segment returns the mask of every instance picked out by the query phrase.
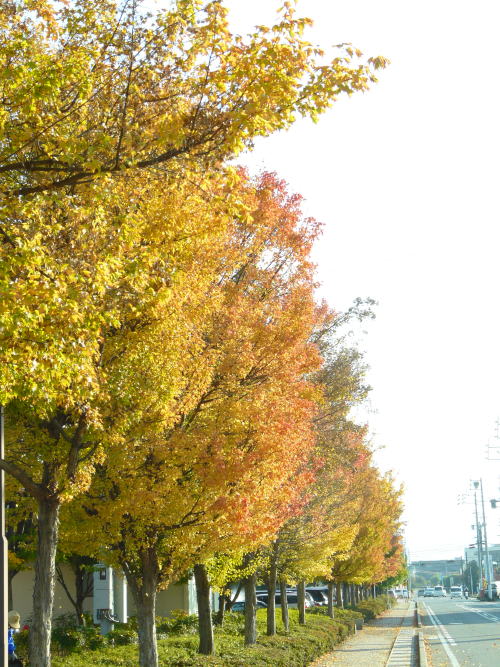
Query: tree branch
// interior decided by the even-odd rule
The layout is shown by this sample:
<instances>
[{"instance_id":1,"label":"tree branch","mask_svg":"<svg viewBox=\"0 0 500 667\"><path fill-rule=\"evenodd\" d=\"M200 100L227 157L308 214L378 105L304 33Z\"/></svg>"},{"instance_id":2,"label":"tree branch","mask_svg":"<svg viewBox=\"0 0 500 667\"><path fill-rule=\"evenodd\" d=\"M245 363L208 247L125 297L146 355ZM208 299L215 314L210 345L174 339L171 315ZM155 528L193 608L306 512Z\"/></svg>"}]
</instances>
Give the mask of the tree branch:
<instances>
[{"instance_id":1,"label":"tree branch","mask_svg":"<svg viewBox=\"0 0 500 667\"><path fill-rule=\"evenodd\" d=\"M0 469L13 477L36 499L40 501L46 499L51 495L45 487L35 482L23 469L12 462L0 459Z\"/></svg>"}]
</instances>

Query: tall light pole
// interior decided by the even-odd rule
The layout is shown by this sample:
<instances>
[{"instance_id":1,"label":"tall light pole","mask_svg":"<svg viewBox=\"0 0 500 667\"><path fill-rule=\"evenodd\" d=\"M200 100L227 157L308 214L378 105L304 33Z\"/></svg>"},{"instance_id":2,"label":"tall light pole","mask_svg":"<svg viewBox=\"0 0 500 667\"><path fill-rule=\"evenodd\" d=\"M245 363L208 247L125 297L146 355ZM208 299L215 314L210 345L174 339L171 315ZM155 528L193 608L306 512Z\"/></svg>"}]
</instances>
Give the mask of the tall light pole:
<instances>
[{"instance_id":1,"label":"tall light pole","mask_svg":"<svg viewBox=\"0 0 500 667\"><path fill-rule=\"evenodd\" d=\"M492 597L491 572L487 538L487 529L485 513L484 500L482 479L473 482L475 489L480 488L483 519L484 544L485 548L485 562L486 576L488 595L488 597L491 601Z\"/></svg>"},{"instance_id":2,"label":"tall light pole","mask_svg":"<svg viewBox=\"0 0 500 667\"><path fill-rule=\"evenodd\" d=\"M1 665L8 665L8 648L7 635L8 627L7 623L8 617L8 608L7 604L8 596L7 562L8 558L7 551L7 541L5 533L5 496L4 471L0 469L0 575L0 651ZM4 408L0 405L0 459L4 460Z\"/></svg>"},{"instance_id":3,"label":"tall light pole","mask_svg":"<svg viewBox=\"0 0 500 667\"><path fill-rule=\"evenodd\" d=\"M478 566L479 570L478 574L479 578L478 587L478 594L482 587L483 578L482 555L482 538L481 527L479 521L477 503L477 495L475 490L474 492L475 517L476 521L476 539L478 555Z\"/></svg>"}]
</instances>

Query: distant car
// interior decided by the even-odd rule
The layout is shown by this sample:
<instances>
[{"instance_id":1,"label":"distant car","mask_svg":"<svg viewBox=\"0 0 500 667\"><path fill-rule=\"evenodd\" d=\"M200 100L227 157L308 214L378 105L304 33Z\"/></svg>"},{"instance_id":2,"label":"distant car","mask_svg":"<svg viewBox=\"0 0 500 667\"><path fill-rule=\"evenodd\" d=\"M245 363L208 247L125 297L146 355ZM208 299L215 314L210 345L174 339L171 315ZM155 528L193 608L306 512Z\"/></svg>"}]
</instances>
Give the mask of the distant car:
<instances>
[{"instance_id":1,"label":"distant car","mask_svg":"<svg viewBox=\"0 0 500 667\"><path fill-rule=\"evenodd\" d=\"M428 588L426 588L424 592L424 597L434 597L434 589Z\"/></svg>"},{"instance_id":2,"label":"distant car","mask_svg":"<svg viewBox=\"0 0 500 667\"><path fill-rule=\"evenodd\" d=\"M237 601L232 605L231 610L233 612L244 612L245 610L245 601ZM263 601L259 600L257 600L256 607L258 609L263 608L267 608L267 606Z\"/></svg>"},{"instance_id":3,"label":"distant car","mask_svg":"<svg viewBox=\"0 0 500 667\"><path fill-rule=\"evenodd\" d=\"M418 589L418 593L417 594L419 597L424 595L425 593L425 589Z\"/></svg>"},{"instance_id":4,"label":"distant car","mask_svg":"<svg viewBox=\"0 0 500 667\"><path fill-rule=\"evenodd\" d=\"M446 597L446 589L442 586L435 586L434 589L434 597Z\"/></svg>"},{"instance_id":5,"label":"distant car","mask_svg":"<svg viewBox=\"0 0 500 667\"><path fill-rule=\"evenodd\" d=\"M462 586L451 586L450 589L450 598L462 598L463 596Z\"/></svg>"}]
</instances>

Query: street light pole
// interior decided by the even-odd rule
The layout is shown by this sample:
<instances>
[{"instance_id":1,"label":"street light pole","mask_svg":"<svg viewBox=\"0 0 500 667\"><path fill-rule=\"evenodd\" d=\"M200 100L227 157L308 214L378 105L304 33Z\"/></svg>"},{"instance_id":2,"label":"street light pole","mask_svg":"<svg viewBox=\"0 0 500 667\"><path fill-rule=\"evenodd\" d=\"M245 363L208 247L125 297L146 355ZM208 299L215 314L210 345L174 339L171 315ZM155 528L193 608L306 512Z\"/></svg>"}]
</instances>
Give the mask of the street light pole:
<instances>
[{"instance_id":1,"label":"street light pole","mask_svg":"<svg viewBox=\"0 0 500 667\"><path fill-rule=\"evenodd\" d=\"M8 643L7 639L8 627L8 608L7 604L8 596L7 559L8 561L7 542L5 531L5 496L4 471L0 469L0 575L0 651L1 665L8 665ZM0 405L0 459L4 460L4 408Z\"/></svg>"},{"instance_id":2,"label":"street light pole","mask_svg":"<svg viewBox=\"0 0 500 667\"><path fill-rule=\"evenodd\" d=\"M485 513L484 500L482 479L480 479L480 484L481 498L483 518L484 542L485 546L485 558L486 574L488 590L488 598L492 601L492 590L491 575L489 554L488 550L487 533L486 520Z\"/></svg>"}]
</instances>

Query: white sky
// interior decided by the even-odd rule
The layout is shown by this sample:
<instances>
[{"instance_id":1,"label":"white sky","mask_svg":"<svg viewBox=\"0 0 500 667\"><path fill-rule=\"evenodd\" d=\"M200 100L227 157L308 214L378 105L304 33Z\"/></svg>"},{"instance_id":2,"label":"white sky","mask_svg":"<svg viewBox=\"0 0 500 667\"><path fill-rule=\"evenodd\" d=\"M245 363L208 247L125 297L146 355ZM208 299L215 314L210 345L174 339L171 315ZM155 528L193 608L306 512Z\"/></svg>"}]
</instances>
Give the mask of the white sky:
<instances>
[{"instance_id":1,"label":"white sky","mask_svg":"<svg viewBox=\"0 0 500 667\"><path fill-rule=\"evenodd\" d=\"M499 497L500 461L486 461L485 445L494 442L494 423L500 412L500 329L498 263L500 247L498 188L500 149L500 96L498 85L500 7L492 0L343 0L302 0L298 10L316 21L308 39L324 46L349 40L367 55L384 55L393 62L373 90L338 103L317 125L300 121L290 131L259 142L248 162L251 167L273 169L306 198L306 211L327 225L316 254L323 295L337 309L346 308L356 296L371 296L381 304L362 344L371 368L369 379L373 387L370 419L375 447L384 447L377 457L382 468L391 468L406 488L406 536L411 559L454 557L472 540L472 505L457 506L457 494L467 491L470 477L484 476L486 498ZM273 0L229 0L232 19L241 33L254 24L271 22L278 3ZM499 542L500 508L488 518L489 542Z\"/></svg>"}]
</instances>

